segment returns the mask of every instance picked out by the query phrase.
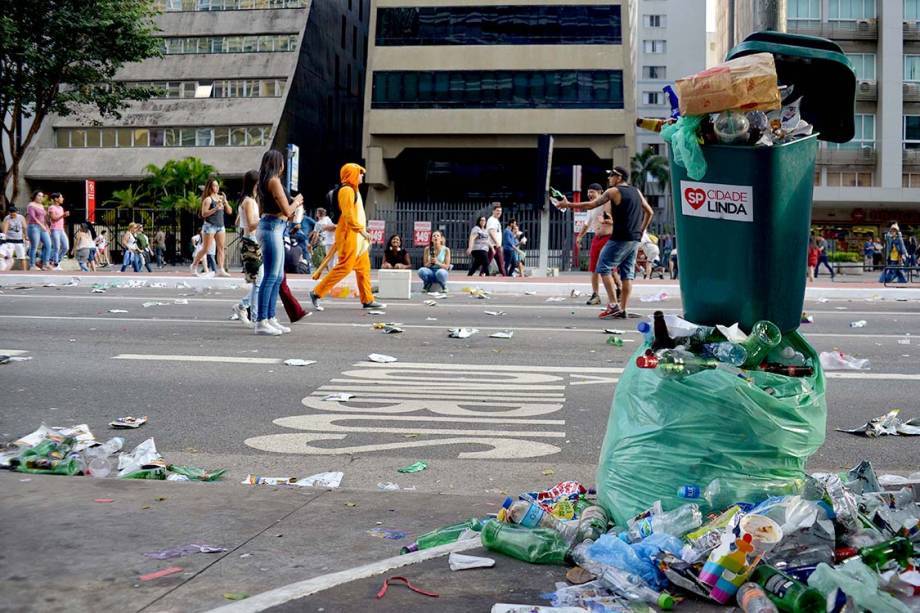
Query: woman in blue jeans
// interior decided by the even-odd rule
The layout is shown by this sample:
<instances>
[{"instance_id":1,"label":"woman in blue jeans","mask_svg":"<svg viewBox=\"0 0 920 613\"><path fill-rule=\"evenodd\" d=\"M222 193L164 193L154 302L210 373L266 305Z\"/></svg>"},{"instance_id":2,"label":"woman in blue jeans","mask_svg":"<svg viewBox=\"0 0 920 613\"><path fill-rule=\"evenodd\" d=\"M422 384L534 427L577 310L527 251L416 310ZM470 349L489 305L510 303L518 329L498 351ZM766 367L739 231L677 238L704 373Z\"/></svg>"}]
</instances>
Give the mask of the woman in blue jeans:
<instances>
[{"instance_id":1,"label":"woman in blue jeans","mask_svg":"<svg viewBox=\"0 0 920 613\"><path fill-rule=\"evenodd\" d=\"M284 254L283 233L288 221L293 219L296 209L302 205L303 197L299 194L290 204L280 178L284 170L284 155L276 150L269 150L262 157L257 194L262 214L257 232L263 259L263 277L258 293L256 321L254 327L254 334L277 336L286 332L290 332L290 328L280 324L276 317L276 306L283 277Z\"/></svg>"},{"instance_id":2,"label":"woman in blue jeans","mask_svg":"<svg viewBox=\"0 0 920 613\"><path fill-rule=\"evenodd\" d=\"M40 242L42 246L41 258L43 265L39 265L39 270L47 266L51 266L54 261L52 243L46 219L46 211L42 203L44 196L43 192L37 191L32 194L32 200L27 206L26 212L27 234L29 241L29 268L34 270L36 263L36 252Z\"/></svg>"},{"instance_id":3,"label":"woman in blue jeans","mask_svg":"<svg viewBox=\"0 0 920 613\"><path fill-rule=\"evenodd\" d=\"M448 271L450 267L450 249L444 245L444 235L439 231L434 231L431 236L431 245L425 250L424 255L423 267L419 269L418 274L423 283L423 291L428 292L431 288L432 284L436 282L441 285L442 289L447 292Z\"/></svg>"}]
</instances>

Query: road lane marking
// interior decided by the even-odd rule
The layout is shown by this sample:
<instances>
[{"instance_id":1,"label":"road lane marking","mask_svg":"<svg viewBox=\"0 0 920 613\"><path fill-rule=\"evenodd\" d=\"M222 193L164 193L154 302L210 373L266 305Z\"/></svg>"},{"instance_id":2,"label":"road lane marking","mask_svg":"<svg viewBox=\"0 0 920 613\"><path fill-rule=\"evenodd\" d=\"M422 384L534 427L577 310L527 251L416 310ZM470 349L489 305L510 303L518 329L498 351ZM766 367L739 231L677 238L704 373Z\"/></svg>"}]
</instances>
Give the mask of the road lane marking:
<instances>
[{"instance_id":1,"label":"road lane marking","mask_svg":"<svg viewBox=\"0 0 920 613\"><path fill-rule=\"evenodd\" d=\"M839 372L833 371L825 373L826 378L832 379L865 380L886 380L909 381L920 381L920 374L894 373L847 372Z\"/></svg>"},{"instance_id":2,"label":"road lane marking","mask_svg":"<svg viewBox=\"0 0 920 613\"><path fill-rule=\"evenodd\" d=\"M175 355L135 354L120 354L112 357L112 359L127 360L156 361L187 362L205 362L228 363L251 364L281 364L283 360L276 358L239 357L227 356L209 356Z\"/></svg>"},{"instance_id":3,"label":"road lane marking","mask_svg":"<svg viewBox=\"0 0 920 613\"><path fill-rule=\"evenodd\" d=\"M2 349L0 349L0 355L13 356L18 356L24 354L29 352L26 350Z\"/></svg>"},{"instance_id":4,"label":"road lane marking","mask_svg":"<svg viewBox=\"0 0 920 613\"><path fill-rule=\"evenodd\" d=\"M457 364L398 362L384 364L366 361L362 361L354 365L361 368L377 368L394 370L411 369L418 369L438 371L456 371L489 373L500 372L516 372L529 371L543 373L559 373L566 374L575 373L622 374L623 368L583 367L549 366L470 364Z\"/></svg>"}]
</instances>

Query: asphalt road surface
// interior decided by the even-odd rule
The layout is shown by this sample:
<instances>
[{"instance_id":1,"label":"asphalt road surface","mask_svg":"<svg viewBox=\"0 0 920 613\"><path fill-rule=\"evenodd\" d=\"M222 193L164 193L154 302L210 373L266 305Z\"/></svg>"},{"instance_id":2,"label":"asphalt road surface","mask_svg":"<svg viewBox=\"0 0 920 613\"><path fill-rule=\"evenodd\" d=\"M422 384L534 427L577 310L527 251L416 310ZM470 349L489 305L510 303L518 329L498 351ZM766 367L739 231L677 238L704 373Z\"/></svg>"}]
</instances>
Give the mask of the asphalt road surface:
<instances>
[{"instance_id":1,"label":"asphalt road surface","mask_svg":"<svg viewBox=\"0 0 920 613\"><path fill-rule=\"evenodd\" d=\"M198 292L176 288L112 289L98 295L87 287L3 288L0 294L0 354L13 353L34 359L0 366L3 411L0 415L0 437L8 442L40 426L87 423L100 440L112 434L105 424L122 415L147 415L150 422L139 430L121 431L130 447L151 436L168 461L229 468L233 477L250 474L303 476L326 470L344 470L347 487L376 489L379 482L392 481L423 491L516 492L570 477L592 485L618 375L637 346L636 320L599 321L596 307L585 306L584 297L550 301L541 296L495 295L486 301L470 297L455 284L453 293L433 306L424 305L425 295L390 303L384 315L368 315L354 299L327 300L325 312L311 314L284 337L256 337L242 323L228 320L231 306L246 289ZM809 463L812 470L843 469L869 458L878 471L912 472L920 468L920 446L916 438L863 439L834 429L859 425L895 407L906 417L920 417L920 301L871 300L806 302L805 308L816 320L801 329L819 352L836 348L871 361L871 369L828 379L828 441ZM633 313L647 315L656 308L680 313L678 300L655 304L637 303ZM424 458L432 468L416 475L399 475L394 468ZM604 327L626 330L624 348L607 345ZM448 338L447 327L477 327L480 333L464 340ZM403 334L386 334L372 328L373 322L400 322ZM399 361L388 366L367 361L371 352L395 356ZM356 394L354 401L338 403L322 399L334 391ZM317 361L305 368L282 365L289 357ZM511 340L489 338L492 332L514 330ZM866 320L866 327L850 328L855 320Z\"/></svg>"}]
</instances>

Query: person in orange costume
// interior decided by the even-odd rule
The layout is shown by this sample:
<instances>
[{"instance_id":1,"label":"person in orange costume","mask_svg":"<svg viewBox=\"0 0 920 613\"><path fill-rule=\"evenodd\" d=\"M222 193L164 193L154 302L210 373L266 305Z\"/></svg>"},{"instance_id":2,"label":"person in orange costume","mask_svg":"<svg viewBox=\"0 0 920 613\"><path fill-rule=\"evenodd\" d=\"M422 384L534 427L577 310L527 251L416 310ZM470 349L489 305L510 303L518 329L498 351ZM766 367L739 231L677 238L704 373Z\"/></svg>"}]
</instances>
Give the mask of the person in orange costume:
<instances>
[{"instance_id":1,"label":"person in orange costume","mask_svg":"<svg viewBox=\"0 0 920 613\"><path fill-rule=\"evenodd\" d=\"M363 308L368 309L385 307L376 301L371 289L370 262L369 251L371 240L366 230L366 216L359 188L366 170L358 164L348 162L340 170L341 187L338 192L338 202L341 213L340 219L336 225L334 247L337 258L336 264L319 282L310 293L311 302L317 311L323 311L320 301L331 289L351 272L355 272L359 293Z\"/></svg>"}]
</instances>

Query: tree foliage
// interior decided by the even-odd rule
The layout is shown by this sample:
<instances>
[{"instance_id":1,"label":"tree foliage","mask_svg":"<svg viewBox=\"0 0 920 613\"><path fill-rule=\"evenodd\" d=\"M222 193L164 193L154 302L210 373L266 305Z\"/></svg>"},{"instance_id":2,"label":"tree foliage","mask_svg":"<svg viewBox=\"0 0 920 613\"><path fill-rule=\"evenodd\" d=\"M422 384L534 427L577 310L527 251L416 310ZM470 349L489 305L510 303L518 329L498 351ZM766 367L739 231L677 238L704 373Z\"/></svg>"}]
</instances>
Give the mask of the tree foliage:
<instances>
[{"instance_id":1,"label":"tree foliage","mask_svg":"<svg viewBox=\"0 0 920 613\"><path fill-rule=\"evenodd\" d=\"M666 158L657 154L650 147L634 155L631 160L631 183L641 191L645 192L650 178L659 183L662 187L666 189L670 178L668 162Z\"/></svg>"},{"instance_id":2,"label":"tree foliage","mask_svg":"<svg viewBox=\"0 0 920 613\"><path fill-rule=\"evenodd\" d=\"M154 0L0 0L0 114L4 142L11 157L0 155L1 199L9 193L15 198L18 190L19 166L23 156L46 119L52 114L67 116L79 111L96 112L103 116L117 116L129 101L149 99L154 89L129 87L114 80L116 73L124 65L160 55L160 44L154 19L157 13ZM32 118L32 124L26 128L28 118Z\"/></svg>"},{"instance_id":3,"label":"tree foliage","mask_svg":"<svg viewBox=\"0 0 920 613\"><path fill-rule=\"evenodd\" d=\"M144 182L147 195L151 198L156 206L178 210L197 211L200 205L200 196L208 179L216 175L216 169L212 166L203 162L199 158L190 157L180 160L169 160L161 167L151 164L144 168L148 175Z\"/></svg>"}]
</instances>

